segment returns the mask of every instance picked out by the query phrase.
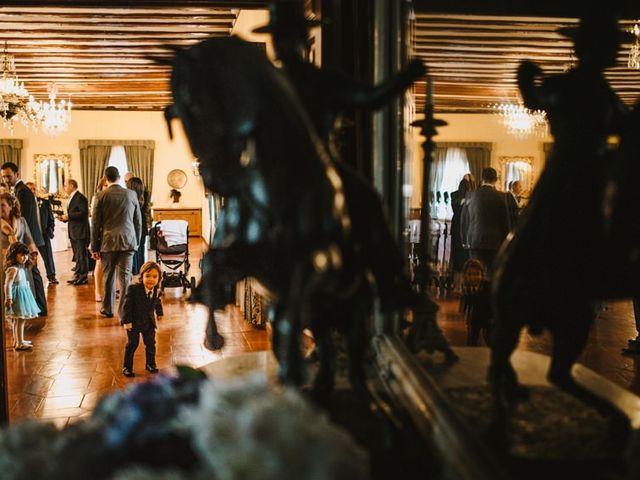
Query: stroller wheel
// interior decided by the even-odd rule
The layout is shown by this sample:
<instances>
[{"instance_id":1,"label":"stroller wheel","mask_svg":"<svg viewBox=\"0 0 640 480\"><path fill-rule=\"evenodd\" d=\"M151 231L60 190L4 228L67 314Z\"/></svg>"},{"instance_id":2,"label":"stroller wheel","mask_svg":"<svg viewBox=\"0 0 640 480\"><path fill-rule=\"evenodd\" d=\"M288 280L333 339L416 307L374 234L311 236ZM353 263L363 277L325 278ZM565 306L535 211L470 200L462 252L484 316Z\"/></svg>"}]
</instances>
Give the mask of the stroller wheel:
<instances>
[{"instance_id":1,"label":"stroller wheel","mask_svg":"<svg viewBox=\"0 0 640 480\"><path fill-rule=\"evenodd\" d=\"M195 277L192 276L190 279L190 287L192 291L195 290L196 286L196 281Z\"/></svg>"}]
</instances>

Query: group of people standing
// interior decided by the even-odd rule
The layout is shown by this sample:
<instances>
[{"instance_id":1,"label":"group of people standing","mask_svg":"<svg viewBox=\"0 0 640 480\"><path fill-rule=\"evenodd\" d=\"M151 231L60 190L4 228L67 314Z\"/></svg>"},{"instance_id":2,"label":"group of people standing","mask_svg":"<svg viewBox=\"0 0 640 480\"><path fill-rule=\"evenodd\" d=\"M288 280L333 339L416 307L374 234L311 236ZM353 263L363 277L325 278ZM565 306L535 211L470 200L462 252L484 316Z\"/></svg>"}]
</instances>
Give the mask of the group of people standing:
<instances>
[{"instance_id":1,"label":"group of people standing","mask_svg":"<svg viewBox=\"0 0 640 480\"><path fill-rule=\"evenodd\" d=\"M66 213L57 218L66 223L75 263L73 278L66 282L75 286L89 284L88 274L91 269L95 269L96 300L102 303L100 313L109 319L114 316L116 296L116 271L122 295L117 310L122 325L126 328L128 341L126 346L123 374L133 376L132 361L141 334L145 344L147 357L146 366L151 373L157 372L155 361L155 314L162 315L162 307L157 289L161 275L161 268L153 262L144 262L149 196L141 180L129 173L126 177L127 189L119 184L120 176L116 167L107 167L97 189L91 210L92 226L89 221L90 211L88 199L79 190L76 180L68 179L64 186L68 199ZM9 162L2 165L2 178L6 187L0 193L0 247L4 255L5 282L4 287L6 314L12 325L15 350L30 350L34 347L24 336L25 323L30 319L48 314L44 284L37 263L37 255L42 255L50 285L58 284L50 241L54 234L55 221L49 202L35 196L35 185L28 185L20 179L17 165ZM140 273L140 283L129 289L132 275ZM138 289L144 293L144 298L140 298Z\"/></svg>"},{"instance_id":2,"label":"group of people standing","mask_svg":"<svg viewBox=\"0 0 640 480\"><path fill-rule=\"evenodd\" d=\"M457 191L451 193L453 215L451 225L451 266L454 276L454 286L463 294L461 307L467 319L468 327L468 345L476 345L481 333L488 343L488 332L491 320L491 311L489 293L489 282L494 261L500 247L510 231L516 226L520 212L522 186L519 180L511 181L507 192L499 191L496 187L498 176L494 168L488 167L482 170L481 183L477 189L471 174L466 174L461 181Z\"/></svg>"},{"instance_id":3,"label":"group of people standing","mask_svg":"<svg viewBox=\"0 0 640 480\"><path fill-rule=\"evenodd\" d=\"M149 197L140 178L127 175L125 178L127 189L118 184L120 177L117 168L110 166L105 169L104 175L105 181L99 186L92 209L92 224L89 251L101 272L95 279L102 278L104 289L100 314L108 318L113 318L116 296L116 273L121 292L126 292L120 299L117 310L120 321L127 331L127 343L125 348L123 374L128 377L133 377L133 357L141 335L145 346L146 361L145 369L154 374L158 371L155 360L155 333L157 326L156 318L163 315L161 300L159 296L158 288L162 272L159 266L154 262L144 262ZM132 274L140 274L140 282L130 286Z\"/></svg>"},{"instance_id":4,"label":"group of people standing","mask_svg":"<svg viewBox=\"0 0 640 480\"><path fill-rule=\"evenodd\" d=\"M521 200L522 186L520 181L516 180L509 183L509 190L505 192L500 191L495 187L498 179L496 170L490 166L482 170L481 185L476 188L474 179L471 174L466 174L461 181L457 191L451 193L451 201L453 213L451 224L451 267L454 274L462 273L465 262L470 259L475 259L481 262L486 270L490 272L498 250L510 230L516 227L521 208Z\"/></svg>"}]
</instances>

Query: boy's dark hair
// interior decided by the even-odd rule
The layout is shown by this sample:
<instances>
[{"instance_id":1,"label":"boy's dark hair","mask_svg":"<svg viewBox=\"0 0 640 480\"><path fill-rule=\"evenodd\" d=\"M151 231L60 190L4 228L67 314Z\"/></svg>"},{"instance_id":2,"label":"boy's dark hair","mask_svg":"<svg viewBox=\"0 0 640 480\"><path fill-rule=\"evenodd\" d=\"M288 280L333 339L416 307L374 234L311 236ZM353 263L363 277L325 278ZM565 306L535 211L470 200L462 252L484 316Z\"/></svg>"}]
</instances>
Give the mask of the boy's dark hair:
<instances>
[{"instance_id":1,"label":"boy's dark hair","mask_svg":"<svg viewBox=\"0 0 640 480\"><path fill-rule=\"evenodd\" d=\"M18 171L18 167L15 163L11 162L5 162L0 168L1 169L10 169L15 173L19 172Z\"/></svg>"},{"instance_id":2,"label":"boy's dark hair","mask_svg":"<svg viewBox=\"0 0 640 480\"><path fill-rule=\"evenodd\" d=\"M160 266L155 262L151 261L147 261L140 267L139 276L141 282L142 280L142 275L148 271L152 270L154 269L158 271L160 277L160 279L162 275L162 271Z\"/></svg>"},{"instance_id":3,"label":"boy's dark hair","mask_svg":"<svg viewBox=\"0 0 640 480\"><path fill-rule=\"evenodd\" d=\"M18 264L17 259L17 254L21 253L27 255L27 261L24 266L30 266L31 262L29 256L30 252L28 246L21 242L16 242L10 245L6 255L5 262L5 269L9 267L15 266Z\"/></svg>"},{"instance_id":4,"label":"boy's dark hair","mask_svg":"<svg viewBox=\"0 0 640 480\"><path fill-rule=\"evenodd\" d=\"M68 179L67 181L71 186L72 184L75 189L78 189L78 184L76 180L74 179Z\"/></svg>"},{"instance_id":5,"label":"boy's dark hair","mask_svg":"<svg viewBox=\"0 0 640 480\"><path fill-rule=\"evenodd\" d=\"M482 261L478 259L468 259L464 264L462 270L463 274L464 273L471 269L475 269L479 270L484 274L482 275L486 274L486 267Z\"/></svg>"},{"instance_id":6,"label":"boy's dark hair","mask_svg":"<svg viewBox=\"0 0 640 480\"><path fill-rule=\"evenodd\" d=\"M492 183L493 183L498 180L497 179L497 172L494 168L490 167L485 167L482 171L481 177L483 182Z\"/></svg>"},{"instance_id":7,"label":"boy's dark hair","mask_svg":"<svg viewBox=\"0 0 640 480\"><path fill-rule=\"evenodd\" d=\"M105 168L104 174L107 179L110 183L114 183L121 177L117 168L113 166L109 166Z\"/></svg>"}]
</instances>

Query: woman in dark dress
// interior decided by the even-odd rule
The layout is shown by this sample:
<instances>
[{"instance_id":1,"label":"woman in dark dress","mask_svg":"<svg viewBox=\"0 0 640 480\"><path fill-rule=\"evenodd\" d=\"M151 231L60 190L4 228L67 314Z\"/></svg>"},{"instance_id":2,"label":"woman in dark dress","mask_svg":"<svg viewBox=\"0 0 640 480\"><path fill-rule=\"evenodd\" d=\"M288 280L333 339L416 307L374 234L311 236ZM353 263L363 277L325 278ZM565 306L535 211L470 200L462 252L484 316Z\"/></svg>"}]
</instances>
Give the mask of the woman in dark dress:
<instances>
[{"instance_id":1,"label":"woman in dark dress","mask_svg":"<svg viewBox=\"0 0 640 480\"><path fill-rule=\"evenodd\" d=\"M461 283L461 274L464 265L468 258L468 253L463 247L462 242L461 221L460 223L462 208L466 194L472 190L472 183L467 179L466 175L460 182L457 191L451 192L451 205L453 213L451 221L451 258L450 263L453 276L455 290L459 292Z\"/></svg>"},{"instance_id":2,"label":"woman in dark dress","mask_svg":"<svg viewBox=\"0 0 640 480\"><path fill-rule=\"evenodd\" d=\"M134 191L138 198L140 204L142 221L141 236L140 242L137 250L134 255L133 261L132 272L136 276L139 272L141 267L145 261L146 238L148 233L147 229L148 199L142 180L137 177L131 177L126 183L127 188Z\"/></svg>"}]
</instances>

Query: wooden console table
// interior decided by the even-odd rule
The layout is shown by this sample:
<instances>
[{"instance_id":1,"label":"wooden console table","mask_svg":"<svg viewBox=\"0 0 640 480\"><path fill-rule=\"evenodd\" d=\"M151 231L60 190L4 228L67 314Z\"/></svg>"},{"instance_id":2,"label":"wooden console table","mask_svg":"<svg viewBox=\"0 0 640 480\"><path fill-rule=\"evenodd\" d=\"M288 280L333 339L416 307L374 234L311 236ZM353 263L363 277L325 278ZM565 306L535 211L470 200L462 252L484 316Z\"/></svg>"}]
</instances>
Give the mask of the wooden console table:
<instances>
[{"instance_id":1,"label":"wooden console table","mask_svg":"<svg viewBox=\"0 0 640 480\"><path fill-rule=\"evenodd\" d=\"M200 208L153 208L153 221L170 220L185 220L188 222L189 236L194 237L200 237L202 234L202 216Z\"/></svg>"}]
</instances>

